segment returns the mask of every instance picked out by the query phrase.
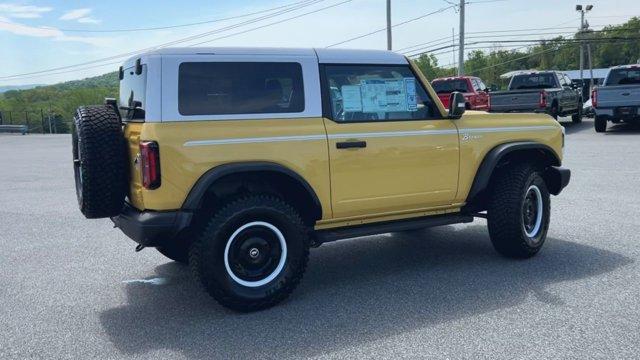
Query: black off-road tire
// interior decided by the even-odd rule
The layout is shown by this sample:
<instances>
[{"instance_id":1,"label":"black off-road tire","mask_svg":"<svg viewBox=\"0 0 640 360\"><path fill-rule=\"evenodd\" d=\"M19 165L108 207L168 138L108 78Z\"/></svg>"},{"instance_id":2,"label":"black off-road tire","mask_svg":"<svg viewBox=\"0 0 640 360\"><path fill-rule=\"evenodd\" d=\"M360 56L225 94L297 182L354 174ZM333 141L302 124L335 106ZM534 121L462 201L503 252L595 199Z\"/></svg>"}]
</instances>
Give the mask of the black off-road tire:
<instances>
[{"instance_id":1,"label":"black off-road tire","mask_svg":"<svg viewBox=\"0 0 640 360\"><path fill-rule=\"evenodd\" d=\"M582 123L583 113L582 105L580 102L579 105L577 113L573 114L572 117L572 122L576 124Z\"/></svg>"},{"instance_id":2,"label":"black off-road tire","mask_svg":"<svg viewBox=\"0 0 640 360\"><path fill-rule=\"evenodd\" d=\"M287 298L296 287L303 276L308 262L310 241L308 231L299 214L293 207L274 195L248 195L231 201L221 208L209 221L191 246L189 257L189 264L194 275L208 293L222 305L236 311L247 312L265 309L273 306ZM273 271L270 275L277 274L273 279L262 285L247 286L232 278L240 276L230 269L236 267L230 262L228 269L224 259L231 259L229 247L235 247L244 231L260 228L260 225L241 230L245 226L262 222L270 224L280 231L286 244L286 255L284 264L280 271ZM280 260L285 252L280 252ZM268 276L262 280L267 280Z\"/></svg>"},{"instance_id":3,"label":"black off-road tire","mask_svg":"<svg viewBox=\"0 0 640 360\"><path fill-rule=\"evenodd\" d=\"M601 133L606 132L607 126L607 120L604 118L596 115L594 121L594 127L596 132Z\"/></svg>"},{"instance_id":4,"label":"black off-road tire","mask_svg":"<svg viewBox=\"0 0 640 360\"><path fill-rule=\"evenodd\" d=\"M98 218L111 217L117 215L121 212L127 192L127 166L126 145L120 120L114 109L109 106L89 106L78 108L74 119L72 138L72 145L76 191L79 207L82 213L88 218Z\"/></svg>"},{"instance_id":5,"label":"black off-road tire","mask_svg":"<svg viewBox=\"0 0 640 360\"><path fill-rule=\"evenodd\" d=\"M500 170L496 175L488 208L487 214L489 234L494 248L502 255L513 258L528 258L536 255L545 242L550 220L550 196L544 180L537 168L529 164L519 164ZM533 187L538 188L540 195L542 212L538 230L532 229L529 236L525 227L525 198L530 190L533 191Z\"/></svg>"},{"instance_id":6,"label":"black off-road tire","mask_svg":"<svg viewBox=\"0 0 640 360\"><path fill-rule=\"evenodd\" d=\"M184 264L188 264L189 260L189 244L185 242L183 243L176 241L172 241L162 246L155 249L166 257L179 263Z\"/></svg>"}]
</instances>

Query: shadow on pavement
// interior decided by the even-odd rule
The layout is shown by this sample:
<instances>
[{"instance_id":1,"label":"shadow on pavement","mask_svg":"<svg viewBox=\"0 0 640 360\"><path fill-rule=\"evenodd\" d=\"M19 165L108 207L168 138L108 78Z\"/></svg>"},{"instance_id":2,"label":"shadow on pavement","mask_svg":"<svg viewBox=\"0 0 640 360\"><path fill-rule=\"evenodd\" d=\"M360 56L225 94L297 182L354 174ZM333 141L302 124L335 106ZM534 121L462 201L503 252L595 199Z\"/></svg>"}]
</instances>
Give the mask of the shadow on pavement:
<instances>
[{"instance_id":1,"label":"shadow on pavement","mask_svg":"<svg viewBox=\"0 0 640 360\"><path fill-rule=\"evenodd\" d=\"M191 278L187 267L173 263L161 264L150 277L167 277L168 285L155 285L143 282L123 285L128 301L127 305L106 310L99 315L103 328L117 348L124 354L140 354L161 350L176 351L188 358L228 358L231 354L240 358L295 358L329 353L375 340L454 320L514 306L528 300L537 301L555 306L564 306L564 300L545 289L550 285L560 282L578 280L600 275L632 262L622 255L577 243L551 238L537 257L527 260L512 260L499 257L492 248L484 225L462 227L450 226L416 232L384 235L328 244L312 251L310 264L302 284L286 302L272 309L250 314L238 314L222 308L204 293Z\"/></svg>"},{"instance_id":2,"label":"shadow on pavement","mask_svg":"<svg viewBox=\"0 0 640 360\"><path fill-rule=\"evenodd\" d=\"M595 132L594 128L593 119L584 118L582 123L572 123L569 117L569 121L563 121L559 123L565 128L566 135L586 131L590 131Z\"/></svg>"},{"instance_id":3,"label":"shadow on pavement","mask_svg":"<svg viewBox=\"0 0 640 360\"><path fill-rule=\"evenodd\" d=\"M640 134L640 123L623 123L615 124L609 123L607 129L606 135L627 135Z\"/></svg>"}]
</instances>

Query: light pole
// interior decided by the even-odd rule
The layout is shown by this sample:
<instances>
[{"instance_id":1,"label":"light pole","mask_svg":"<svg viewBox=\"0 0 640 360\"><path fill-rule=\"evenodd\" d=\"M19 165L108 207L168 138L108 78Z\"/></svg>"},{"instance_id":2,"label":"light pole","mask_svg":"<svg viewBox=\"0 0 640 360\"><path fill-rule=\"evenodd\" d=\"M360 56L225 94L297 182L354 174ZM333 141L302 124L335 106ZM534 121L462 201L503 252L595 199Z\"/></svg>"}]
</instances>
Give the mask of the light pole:
<instances>
[{"instance_id":1,"label":"light pole","mask_svg":"<svg viewBox=\"0 0 640 360\"><path fill-rule=\"evenodd\" d=\"M583 5L576 5L575 9L580 12L581 16L581 20L579 32L580 40L580 73L581 85L584 80L583 76L584 66L584 49L583 34L586 29L588 25L586 25L585 20L585 13L593 9L593 5L586 5L583 9ZM591 83L593 80L591 75L591 77Z\"/></svg>"},{"instance_id":2,"label":"light pole","mask_svg":"<svg viewBox=\"0 0 640 360\"><path fill-rule=\"evenodd\" d=\"M458 76L464 76L464 47L465 25L465 0L460 0L459 9L460 13L459 24L459 46L458 63L459 61L458 68Z\"/></svg>"},{"instance_id":3,"label":"light pole","mask_svg":"<svg viewBox=\"0 0 640 360\"><path fill-rule=\"evenodd\" d=\"M387 50L391 51L392 49L392 40L391 19L391 0L387 0L386 3L386 22L387 28L386 26L387 36Z\"/></svg>"}]
</instances>

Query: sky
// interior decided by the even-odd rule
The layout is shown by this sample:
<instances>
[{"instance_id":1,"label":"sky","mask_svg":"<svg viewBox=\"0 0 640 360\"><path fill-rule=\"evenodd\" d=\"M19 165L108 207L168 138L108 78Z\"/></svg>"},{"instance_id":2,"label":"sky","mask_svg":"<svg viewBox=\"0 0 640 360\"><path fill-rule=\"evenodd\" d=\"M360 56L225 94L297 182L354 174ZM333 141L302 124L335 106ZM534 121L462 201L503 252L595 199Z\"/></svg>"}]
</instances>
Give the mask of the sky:
<instances>
[{"instance_id":1,"label":"sky","mask_svg":"<svg viewBox=\"0 0 640 360\"><path fill-rule=\"evenodd\" d=\"M178 43L173 46L188 46L206 41L202 46L324 47L384 28L386 24L386 0L237 0L233 1L203 0L162 1L158 0L65 1L61 0L19 0L8 2L0 1L0 85L48 84L94 76L116 70L125 57L118 56L208 32L207 36ZM585 16L594 30L608 24L620 24L635 16L640 16L640 0L594 0L583 2L564 0L468 0L466 7L466 30L468 38L475 32L499 30L532 29L579 26L579 13L574 10L577 3L594 5L594 9ZM429 42L431 49L448 45L451 41L452 32L458 33L459 13L454 5L459 0L392 0L392 25L416 18L421 18L393 27L393 50L403 53L412 50L414 45ZM386 32L380 32L338 45L345 48L386 49ZM435 51L440 65L451 65L455 58L450 49ZM197 25L142 31L110 32L104 31L166 27L203 22ZM528 38L551 38L557 33L574 29L556 29L554 34L536 35ZM498 34L512 39L525 32L507 32ZM90 63L77 68L63 67L83 63ZM45 73L29 74L57 68L63 68Z\"/></svg>"}]
</instances>

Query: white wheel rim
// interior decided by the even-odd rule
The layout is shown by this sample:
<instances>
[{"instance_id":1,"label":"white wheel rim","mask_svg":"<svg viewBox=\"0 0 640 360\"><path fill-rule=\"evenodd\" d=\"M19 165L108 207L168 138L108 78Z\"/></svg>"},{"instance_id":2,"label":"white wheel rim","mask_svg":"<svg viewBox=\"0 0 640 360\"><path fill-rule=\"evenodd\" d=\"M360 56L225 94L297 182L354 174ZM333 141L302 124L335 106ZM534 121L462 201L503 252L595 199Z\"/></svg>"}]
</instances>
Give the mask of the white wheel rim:
<instances>
[{"instance_id":1,"label":"white wheel rim","mask_svg":"<svg viewBox=\"0 0 640 360\"><path fill-rule=\"evenodd\" d=\"M526 227L523 220L523 228L526 235L530 238L534 238L538 233L540 229L542 224L543 212L543 204L542 195L540 189L535 185L531 185L525 194L525 198L532 190L536 197L537 202L536 211L536 218L535 225L531 231L527 231Z\"/></svg>"},{"instance_id":2,"label":"white wheel rim","mask_svg":"<svg viewBox=\"0 0 640 360\"><path fill-rule=\"evenodd\" d=\"M258 221L254 221L246 224L237 229L230 237L227 242L224 253L224 262L227 273L235 282L243 286L250 287L258 287L267 284L276 278L282 271L286 262L287 254L287 247L285 239L281 231L273 225L266 222ZM238 235L244 230L253 226L265 227L272 231L277 236L282 250L281 252L279 261L277 266L272 273L263 279L255 281L249 281L239 278L232 270L229 263L229 254L230 246Z\"/></svg>"}]
</instances>

